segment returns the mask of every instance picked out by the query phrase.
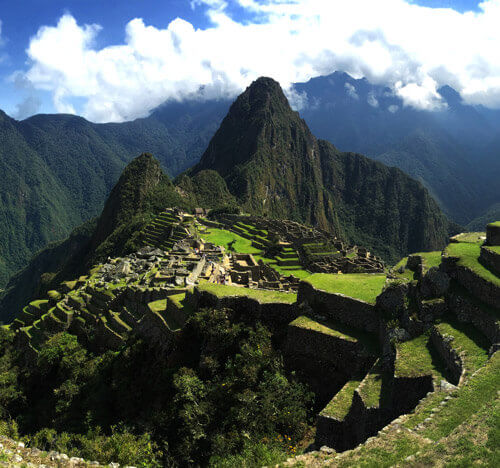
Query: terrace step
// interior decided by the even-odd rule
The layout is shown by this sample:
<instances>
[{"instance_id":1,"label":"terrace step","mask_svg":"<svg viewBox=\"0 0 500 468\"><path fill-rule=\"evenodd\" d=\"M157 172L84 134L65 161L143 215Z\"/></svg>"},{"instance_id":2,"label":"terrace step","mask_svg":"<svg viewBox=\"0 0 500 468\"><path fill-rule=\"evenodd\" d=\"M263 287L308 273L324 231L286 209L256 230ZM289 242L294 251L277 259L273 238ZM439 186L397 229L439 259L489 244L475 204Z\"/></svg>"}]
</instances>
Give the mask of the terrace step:
<instances>
[{"instance_id":1,"label":"terrace step","mask_svg":"<svg viewBox=\"0 0 500 468\"><path fill-rule=\"evenodd\" d=\"M490 344L494 344L500 341L500 309L495 308L488 305L478 299L467 290L455 282L452 282L449 292L446 298L446 302L449 310L456 315L460 322L472 323L482 334L488 338Z\"/></svg>"},{"instance_id":2,"label":"terrace step","mask_svg":"<svg viewBox=\"0 0 500 468\"><path fill-rule=\"evenodd\" d=\"M443 266L448 274L466 289L474 296L494 308L500 308L500 276L479 261L481 250L481 246L476 243L471 243L459 242L449 244L443 253L442 262Z\"/></svg>"},{"instance_id":3,"label":"terrace step","mask_svg":"<svg viewBox=\"0 0 500 468\"><path fill-rule=\"evenodd\" d=\"M412 410L427 393L432 391L442 380L446 380L445 376L446 366L439 354L432 344L431 340L428 334L424 334L405 342L397 343L394 367L393 392L393 408L400 414L406 413Z\"/></svg>"},{"instance_id":4,"label":"terrace step","mask_svg":"<svg viewBox=\"0 0 500 468\"><path fill-rule=\"evenodd\" d=\"M456 385L462 383L463 379L484 365L488 359L488 351L489 343L486 337L480 333L472 324L460 323L455 317L447 317L440 323L435 325L431 337L433 345L445 363L448 369L448 374L452 375L453 379L452 383Z\"/></svg>"}]
</instances>

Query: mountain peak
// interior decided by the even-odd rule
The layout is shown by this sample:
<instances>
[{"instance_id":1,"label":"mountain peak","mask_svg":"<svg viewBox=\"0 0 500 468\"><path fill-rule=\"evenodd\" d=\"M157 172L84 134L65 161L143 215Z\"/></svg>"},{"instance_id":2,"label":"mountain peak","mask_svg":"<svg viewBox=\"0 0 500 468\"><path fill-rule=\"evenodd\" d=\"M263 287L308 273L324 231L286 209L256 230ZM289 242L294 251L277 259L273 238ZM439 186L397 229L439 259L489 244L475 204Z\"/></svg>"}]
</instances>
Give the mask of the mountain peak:
<instances>
[{"instance_id":1,"label":"mountain peak","mask_svg":"<svg viewBox=\"0 0 500 468\"><path fill-rule=\"evenodd\" d=\"M105 240L114 230L119 225L126 220L131 218L142 206L148 192L159 183L163 175L161 167L158 161L150 153L143 153L129 163L123 171L118 181L112 190L105 205L102 213L99 219L97 228L92 241L94 248Z\"/></svg>"},{"instance_id":2,"label":"mountain peak","mask_svg":"<svg viewBox=\"0 0 500 468\"><path fill-rule=\"evenodd\" d=\"M194 174L206 169L216 170L223 177L232 172L235 166L241 167L251 161L260 158L269 159L284 154L277 149L284 145L289 148L292 140L300 134L308 141L314 140L307 127L297 114L292 109L278 82L270 78L262 77L255 81L236 99L198 164L190 172ZM229 181L230 190L232 184L240 184L235 181Z\"/></svg>"},{"instance_id":3,"label":"mountain peak","mask_svg":"<svg viewBox=\"0 0 500 468\"><path fill-rule=\"evenodd\" d=\"M251 84L242 95L240 95L235 104L241 104L245 106L249 105L251 111L254 112L264 108L273 112L281 110L282 111L290 109L289 103L279 83L273 79L268 77L260 77Z\"/></svg>"}]
</instances>

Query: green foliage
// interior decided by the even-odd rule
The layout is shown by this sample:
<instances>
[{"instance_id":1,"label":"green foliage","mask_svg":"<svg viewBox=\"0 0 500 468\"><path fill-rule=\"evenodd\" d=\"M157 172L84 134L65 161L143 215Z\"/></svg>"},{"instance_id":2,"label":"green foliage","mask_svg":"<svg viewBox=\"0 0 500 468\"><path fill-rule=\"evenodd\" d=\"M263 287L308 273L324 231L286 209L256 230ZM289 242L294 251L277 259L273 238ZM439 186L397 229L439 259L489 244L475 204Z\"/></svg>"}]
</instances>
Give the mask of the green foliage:
<instances>
[{"instance_id":1,"label":"green foliage","mask_svg":"<svg viewBox=\"0 0 500 468\"><path fill-rule=\"evenodd\" d=\"M289 457L295 453L294 447L280 442L278 438L274 441L269 441L265 439L261 442L254 443L247 441L244 446L238 454L225 454L211 457L209 463L209 467L226 468L242 467L249 468L259 468L263 466L273 466L285 461Z\"/></svg>"},{"instance_id":2,"label":"green foliage","mask_svg":"<svg viewBox=\"0 0 500 468\"><path fill-rule=\"evenodd\" d=\"M14 333L7 329L0 326L0 417L1 419L10 417L11 412L16 410L15 403L24 399L19 387L18 380L19 369L15 360L15 351L13 348ZM4 427L1 432L10 432L9 427Z\"/></svg>"},{"instance_id":3,"label":"green foliage","mask_svg":"<svg viewBox=\"0 0 500 468\"><path fill-rule=\"evenodd\" d=\"M151 439L150 434L144 434L137 436L122 428L112 426L110 435L103 434L100 428L91 429L87 434L72 434L64 432L59 433L52 429L45 428L25 439L31 446L47 451L53 450L73 456L77 456L90 460L96 460L102 463L116 462L126 465L132 464L139 467L161 467L160 459L162 455L157 446Z\"/></svg>"},{"instance_id":4,"label":"green foliage","mask_svg":"<svg viewBox=\"0 0 500 468\"><path fill-rule=\"evenodd\" d=\"M219 216L223 214L240 214L240 210L239 206L235 205L236 206L224 206L220 208L216 208L211 210L208 215L209 220L210 219L215 219Z\"/></svg>"},{"instance_id":5,"label":"green foliage","mask_svg":"<svg viewBox=\"0 0 500 468\"><path fill-rule=\"evenodd\" d=\"M67 333L54 334L41 344L35 365L26 366L21 355L15 355L11 332L2 328L0 363L4 371L0 380L0 408L4 409L4 421L10 416L18 422L26 443L45 450L55 450L105 463L112 461L139 466L164 466L177 463L183 464L206 465L211 460L236 460L242 452L251 453L254 460L282 459L285 452L302 438L308 429L307 423L311 413L312 395L291 376L285 376L281 355L272 347L270 332L260 324L240 322L237 313L229 310L203 310L191 316L177 342L177 352L165 356L154 344L132 339L120 352L97 355L82 347L74 336ZM16 424L4 423L3 432L12 434L16 433Z\"/></svg>"}]
</instances>

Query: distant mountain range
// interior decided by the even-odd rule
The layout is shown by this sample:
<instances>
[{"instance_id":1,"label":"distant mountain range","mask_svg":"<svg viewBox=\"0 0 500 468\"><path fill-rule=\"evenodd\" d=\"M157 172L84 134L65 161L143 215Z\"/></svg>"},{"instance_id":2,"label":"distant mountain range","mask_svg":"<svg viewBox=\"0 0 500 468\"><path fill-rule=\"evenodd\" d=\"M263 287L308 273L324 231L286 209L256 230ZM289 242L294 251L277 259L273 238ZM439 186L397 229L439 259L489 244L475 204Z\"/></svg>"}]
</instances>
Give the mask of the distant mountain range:
<instances>
[{"instance_id":1,"label":"distant mountain range","mask_svg":"<svg viewBox=\"0 0 500 468\"><path fill-rule=\"evenodd\" d=\"M435 111L421 111L407 106L387 88L370 84L366 79L356 80L343 73L334 73L333 75L313 79L306 83L295 85L296 92L306 97L306 104L301 113L315 135L333 142L339 149L359 152L388 165L398 167L426 185L445 211L455 222L464 225L483 215L496 203L500 203L500 191L497 186L500 175L500 111L489 110L483 107L465 105L458 93L449 87L442 87L439 92L446 107Z\"/></svg>"},{"instance_id":2,"label":"distant mountain range","mask_svg":"<svg viewBox=\"0 0 500 468\"><path fill-rule=\"evenodd\" d=\"M27 264L33 254L53 241L65 238L74 227L97 215L103 207L105 199L126 163L144 151L153 153L171 176L175 176L197 163L231 105L229 101L190 101L166 103L146 118L119 124L93 124L80 117L65 115L38 115L20 122L0 113L0 173L5 175L0 181L0 288L5 285L10 275ZM307 83L295 85L295 93L301 96L302 107L300 113L316 136L328 140L341 150L359 152L388 165L397 166L424 184L452 220L472 228L500 216L500 192L497 187L500 174L500 112L464 105L457 93L447 86L439 91L447 103L447 109L437 112L420 111L407 107L386 88L370 84L365 80L356 80L343 73L335 73L329 76L313 79Z\"/></svg>"}]
</instances>

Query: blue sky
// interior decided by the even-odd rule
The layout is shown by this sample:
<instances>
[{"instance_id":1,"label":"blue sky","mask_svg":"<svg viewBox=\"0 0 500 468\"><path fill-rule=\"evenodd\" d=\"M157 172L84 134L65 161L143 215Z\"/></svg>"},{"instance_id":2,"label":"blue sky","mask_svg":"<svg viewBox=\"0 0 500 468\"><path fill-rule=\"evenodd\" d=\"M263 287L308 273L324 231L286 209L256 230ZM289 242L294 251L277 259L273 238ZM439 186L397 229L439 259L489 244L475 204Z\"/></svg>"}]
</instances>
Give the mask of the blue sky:
<instances>
[{"instance_id":1,"label":"blue sky","mask_svg":"<svg viewBox=\"0 0 500 468\"><path fill-rule=\"evenodd\" d=\"M240 24L259 23L256 19L265 12L245 7L245 0L227 0L228 4L223 6L225 0L198 0L194 9L191 0L13 0L0 0L1 35L0 40L0 78L2 82L0 93L0 108L14 116L18 116L18 105L24 102L25 110L20 114L29 114L35 109L40 112L58 112L65 106L55 103L54 95L63 91L66 107L92 118L106 120L96 110L84 110L84 105L90 98L80 90L73 90L68 82L58 88L47 89L48 85L33 78L41 69L33 70L33 63L37 64L37 58L30 60L26 52L32 39L42 26L57 27L62 15L71 15L79 28L94 24L100 25L101 29L92 36L91 49L97 51L106 49L114 45L122 45L126 42L125 31L126 25L135 18L142 18L145 26L152 26L158 31L167 29L172 21L178 16L196 28L204 29L214 26L214 16L209 18L208 13L220 13ZM459 12L478 11L478 1L464 0L417 0L408 3L434 8L451 8ZM306 78L324 71L332 71L348 60L343 58L330 67L315 65ZM225 78L225 92L229 93L242 86L243 80ZM125 113L110 112L111 119L120 120L124 115L134 117L141 113L136 109L131 109ZM377 80L377 70L362 71L370 66L360 66L361 73ZM158 98L171 98L174 91L170 88L158 93ZM296 80L303 75L295 71L288 81ZM53 69L51 76L57 77L62 71ZM265 0L248 0L264 5ZM218 70L212 74L226 73L226 69ZM244 71L244 77L254 76L248 71ZM17 72L18 79L13 81L12 76ZM150 108L155 101L147 104ZM257 66L255 73L261 72ZM385 30L383 24L379 29ZM225 27L221 22L220 29ZM206 83L200 79L200 84Z\"/></svg>"}]
</instances>

